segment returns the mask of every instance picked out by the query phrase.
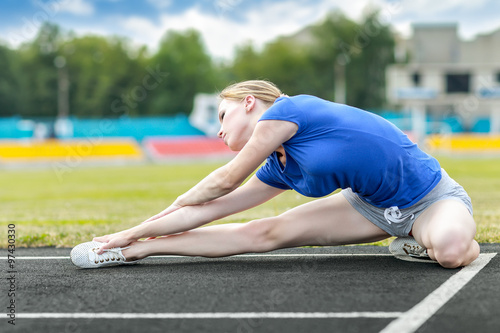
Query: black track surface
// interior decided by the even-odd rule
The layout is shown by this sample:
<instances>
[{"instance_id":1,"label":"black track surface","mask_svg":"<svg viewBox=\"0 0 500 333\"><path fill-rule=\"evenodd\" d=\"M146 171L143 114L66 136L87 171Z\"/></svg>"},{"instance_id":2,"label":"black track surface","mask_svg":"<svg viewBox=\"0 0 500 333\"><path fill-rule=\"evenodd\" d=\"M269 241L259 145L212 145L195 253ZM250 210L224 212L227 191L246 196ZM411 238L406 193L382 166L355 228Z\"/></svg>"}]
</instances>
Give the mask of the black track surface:
<instances>
[{"instance_id":1,"label":"black track surface","mask_svg":"<svg viewBox=\"0 0 500 333\"><path fill-rule=\"evenodd\" d=\"M270 254L297 254L297 256L270 256L266 254L253 257L203 258L175 257L148 258L137 265L87 270L78 269L67 259L33 260L16 260L16 326L8 324L9 282L4 278L1 286L4 314L0 324L0 332L251 332L379 332L396 318L254 319L42 319L21 318L23 313L135 313L306 312L406 312L431 293L460 269L447 270L438 265L400 261L391 256L374 254L389 254L387 248L370 246L349 246L343 247L306 248L275 251ZM433 316L420 327L416 332L500 332L500 255L498 255ZM43 248L39 249L16 249L16 257L37 256L69 256L70 249ZM482 253L500 253L500 244L482 244ZM311 256L311 254L357 254L353 256ZM8 252L4 249L1 256L6 257ZM8 269L4 268L4 276L8 277ZM3 259L5 268L8 260Z\"/></svg>"}]
</instances>

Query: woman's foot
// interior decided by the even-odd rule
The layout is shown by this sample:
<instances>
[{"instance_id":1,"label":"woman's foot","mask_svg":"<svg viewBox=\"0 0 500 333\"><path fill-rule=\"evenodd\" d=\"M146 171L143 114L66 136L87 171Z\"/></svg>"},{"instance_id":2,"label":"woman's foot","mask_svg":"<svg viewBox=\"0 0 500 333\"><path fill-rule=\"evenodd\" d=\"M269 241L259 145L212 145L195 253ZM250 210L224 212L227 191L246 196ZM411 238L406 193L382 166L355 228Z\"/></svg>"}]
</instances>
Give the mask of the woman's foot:
<instances>
[{"instance_id":1,"label":"woman's foot","mask_svg":"<svg viewBox=\"0 0 500 333\"><path fill-rule=\"evenodd\" d=\"M72 250L70 256L73 263L77 266L83 268L96 268L114 265L119 265L134 264L138 262L138 260L132 261L127 261L127 258L123 255L122 251L130 247L122 248L118 248L106 249L101 255L97 254L97 251L104 243L93 241L77 245Z\"/></svg>"},{"instance_id":2,"label":"woman's foot","mask_svg":"<svg viewBox=\"0 0 500 333\"><path fill-rule=\"evenodd\" d=\"M428 254L426 248L422 246L412 237L397 237L389 246L389 251L397 258L403 260L420 262L437 263L437 261L431 259Z\"/></svg>"}]
</instances>

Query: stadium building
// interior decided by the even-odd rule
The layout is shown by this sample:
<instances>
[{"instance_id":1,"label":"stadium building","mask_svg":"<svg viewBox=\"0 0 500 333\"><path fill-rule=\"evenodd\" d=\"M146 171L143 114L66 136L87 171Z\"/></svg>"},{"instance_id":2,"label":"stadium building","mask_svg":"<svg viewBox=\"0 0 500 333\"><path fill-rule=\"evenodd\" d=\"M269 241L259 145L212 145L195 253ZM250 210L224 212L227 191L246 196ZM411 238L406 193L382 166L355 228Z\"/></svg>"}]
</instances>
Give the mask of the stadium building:
<instances>
[{"instance_id":1,"label":"stadium building","mask_svg":"<svg viewBox=\"0 0 500 333\"><path fill-rule=\"evenodd\" d=\"M425 136L425 132L429 133L458 132L500 133L500 29L490 33L478 35L473 40L462 40L458 34L458 24L414 24L412 38L405 40L401 39L397 41L396 51L396 63L386 69L387 98L390 103L412 114L413 131L418 137Z\"/></svg>"}]
</instances>

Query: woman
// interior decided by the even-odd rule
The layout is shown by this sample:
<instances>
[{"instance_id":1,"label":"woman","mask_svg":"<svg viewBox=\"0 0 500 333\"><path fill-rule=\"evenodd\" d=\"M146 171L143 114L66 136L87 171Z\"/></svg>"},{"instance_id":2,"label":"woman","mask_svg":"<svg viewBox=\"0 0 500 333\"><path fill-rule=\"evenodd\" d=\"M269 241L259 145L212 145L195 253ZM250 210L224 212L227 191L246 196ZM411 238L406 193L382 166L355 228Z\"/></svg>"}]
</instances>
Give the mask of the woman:
<instances>
[{"instance_id":1,"label":"woman","mask_svg":"<svg viewBox=\"0 0 500 333\"><path fill-rule=\"evenodd\" d=\"M479 244L474 240L475 230L471 202L465 191L441 169L437 160L423 152L398 129L383 118L363 110L305 95L290 97L283 95L275 85L266 81L247 81L228 86L220 95L219 117L221 128L218 135L230 149L240 152L232 161L214 171L162 212L137 226L114 234L94 238L93 242L83 243L74 248L71 255L73 262L80 267L100 267L114 263L126 264L149 256L162 254L215 257L310 245L335 245L374 242L393 236L401 237L391 244L391 252L403 259L413 256L428 257L447 269L467 265L479 256ZM261 204L290 188L306 196L324 197L290 210L278 216L259 219L250 222L196 228L207 223ZM239 185L266 160L266 164L243 185ZM339 193L325 197L339 188L343 189Z\"/></svg>"}]
</instances>

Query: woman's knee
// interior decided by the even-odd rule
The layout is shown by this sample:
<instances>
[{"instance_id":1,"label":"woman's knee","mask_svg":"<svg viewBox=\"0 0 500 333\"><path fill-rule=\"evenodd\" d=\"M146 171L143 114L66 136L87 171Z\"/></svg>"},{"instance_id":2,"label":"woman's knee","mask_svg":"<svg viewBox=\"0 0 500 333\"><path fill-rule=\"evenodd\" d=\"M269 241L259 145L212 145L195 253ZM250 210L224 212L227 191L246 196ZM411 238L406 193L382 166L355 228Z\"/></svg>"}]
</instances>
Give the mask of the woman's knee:
<instances>
[{"instance_id":1,"label":"woman's knee","mask_svg":"<svg viewBox=\"0 0 500 333\"><path fill-rule=\"evenodd\" d=\"M271 217L251 221L242 225L240 231L245 239L247 239L248 243L251 244L252 252L265 252L273 250L278 248L279 240L277 231L277 227L279 223L280 217Z\"/></svg>"},{"instance_id":2,"label":"woman's knee","mask_svg":"<svg viewBox=\"0 0 500 333\"><path fill-rule=\"evenodd\" d=\"M464 260L466 252L459 246L449 246L442 249L436 248L432 248L435 259L444 267L447 268L455 268L461 266Z\"/></svg>"},{"instance_id":3,"label":"woman's knee","mask_svg":"<svg viewBox=\"0 0 500 333\"><path fill-rule=\"evenodd\" d=\"M479 246L476 241L462 235L455 235L451 234L447 240L433 244L432 253L435 258L443 267L450 268L454 268L467 265L477 258L479 254Z\"/></svg>"},{"instance_id":4,"label":"woman's knee","mask_svg":"<svg viewBox=\"0 0 500 333\"><path fill-rule=\"evenodd\" d=\"M469 264L479 255L479 248L474 240L476 229L475 222L464 204L455 200L443 200L434 204L416 220L413 230L415 237L429 250L429 254L435 259L444 267L453 268Z\"/></svg>"}]
</instances>

